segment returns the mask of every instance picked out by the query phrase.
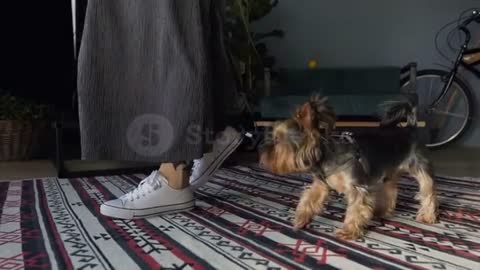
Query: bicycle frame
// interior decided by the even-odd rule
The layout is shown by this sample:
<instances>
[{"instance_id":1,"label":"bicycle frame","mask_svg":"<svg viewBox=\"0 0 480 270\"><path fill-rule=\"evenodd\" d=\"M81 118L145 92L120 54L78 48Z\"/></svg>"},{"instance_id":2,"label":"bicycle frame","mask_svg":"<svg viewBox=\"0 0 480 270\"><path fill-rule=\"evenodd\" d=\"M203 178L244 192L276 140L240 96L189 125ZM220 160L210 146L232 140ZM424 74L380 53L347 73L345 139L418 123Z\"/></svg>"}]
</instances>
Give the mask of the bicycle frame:
<instances>
[{"instance_id":1,"label":"bicycle frame","mask_svg":"<svg viewBox=\"0 0 480 270\"><path fill-rule=\"evenodd\" d=\"M438 105L443 98L444 98L448 91L451 86L460 66L464 67L480 78L480 71L475 69L473 66L477 65L479 63L476 63L473 65L468 64L463 61L464 54L474 51L472 50L468 50L468 46L471 40L471 34L466 26L462 26L459 28L465 35L465 40L461 47L456 59L453 67L448 76L448 82L444 86L440 94L429 107L429 110L431 110Z\"/></svg>"},{"instance_id":2,"label":"bicycle frame","mask_svg":"<svg viewBox=\"0 0 480 270\"><path fill-rule=\"evenodd\" d=\"M419 108L426 118L428 130L429 141L426 146L434 148L444 145L455 139L465 131L472 118L472 110L471 89L458 75L459 69L464 68L475 76L480 79L480 68L476 66L480 65L480 47L469 49L472 36L468 28L471 23L476 23L480 24L480 10L474 10L471 16L463 20L457 29L462 32L464 36L464 40L459 48L452 66L446 70L426 70L421 73L422 78L432 78L436 80L440 79L439 83L443 86L435 86L435 95L432 95L433 80L430 83L430 90L426 101L430 103L422 103ZM462 118L460 122L461 126L450 128L453 133L444 128L445 124L450 125L451 121L449 117ZM451 110L464 109L465 113L452 113ZM451 89L454 84L461 88L455 90ZM458 98L461 98L462 106L458 105ZM459 21L453 21L448 24L459 23ZM402 78L403 85L405 85L405 78ZM449 133L444 134L444 130ZM436 92L440 89L440 93ZM442 136L442 138L437 137Z\"/></svg>"}]
</instances>

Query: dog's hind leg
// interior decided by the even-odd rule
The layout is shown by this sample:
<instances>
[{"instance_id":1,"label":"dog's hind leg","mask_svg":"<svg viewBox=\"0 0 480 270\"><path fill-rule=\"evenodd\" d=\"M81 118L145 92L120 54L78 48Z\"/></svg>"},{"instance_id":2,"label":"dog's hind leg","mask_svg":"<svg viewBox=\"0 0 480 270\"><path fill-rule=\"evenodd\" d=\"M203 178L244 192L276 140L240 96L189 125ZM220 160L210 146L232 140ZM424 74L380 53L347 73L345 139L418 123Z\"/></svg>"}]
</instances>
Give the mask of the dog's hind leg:
<instances>
[{"instance_id":1,"label":"dog's hind leg","mask_svg":"<svg viewBox=\"0 0 480 270\"><path fill-rule=\"evenodd\" d=\"M433 175L432 170L427 160L422 156L418 152L408 165L408 172L418 181L419 187L419 192L415 198L420 201L420 208L417 214L416 220L420 222L429 224L433 224L437 222L438 210L438 202L436 188L432 175Z\"/></svg>"}]
</instances>

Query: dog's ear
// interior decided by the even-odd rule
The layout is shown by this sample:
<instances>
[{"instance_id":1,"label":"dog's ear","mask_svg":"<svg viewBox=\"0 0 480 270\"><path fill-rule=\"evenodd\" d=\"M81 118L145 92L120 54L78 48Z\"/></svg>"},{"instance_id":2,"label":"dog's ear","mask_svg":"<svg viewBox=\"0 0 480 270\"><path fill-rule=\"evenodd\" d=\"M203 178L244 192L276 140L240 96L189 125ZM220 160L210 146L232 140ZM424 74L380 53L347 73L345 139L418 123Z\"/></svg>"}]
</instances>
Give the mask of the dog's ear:
<instances>
[{"instance_id":1,"label":"dog's ear","mask_svg":"<svg viewBox=\"0 0 480 270\"><path fill-rule=\"evenodd\" d=\"M336 117L332 107L328 103L328 99L325 97L321 97L318 95L313 95L309 101L305 103L296 110L294 117L295 121L306 131L312 132L316 132L320 134L327 135L331 133L335 126Z\"/></svg>"},{"instance_id":2,"label":"dog's ear","mask_svg":"<svg viewBox=\"0 0 480 270\"><path fill-rule=\"evenodd\" d=\"M329 103L327 97L322 97L319 95L315 95L310 98L311 107L314 108L316 115L316 123L321 131L322 135L328 135L332 132L335 127L336 123L336 115L333 108Z\"/></svg>"},{"instance_id":3,"label":"dog's ear","mask_svg":"<svg viewBox=\"0 0 480 270\"><path fill-rule=\"evenodd\" d=\"M301 106L296 110L294 118L297 122L302 128L303 129L307 131L311 131L312 129L316 128L316 125L314 125L315 115L314 110L311 105L309 101Z\"/></svg>"}]
</instances>

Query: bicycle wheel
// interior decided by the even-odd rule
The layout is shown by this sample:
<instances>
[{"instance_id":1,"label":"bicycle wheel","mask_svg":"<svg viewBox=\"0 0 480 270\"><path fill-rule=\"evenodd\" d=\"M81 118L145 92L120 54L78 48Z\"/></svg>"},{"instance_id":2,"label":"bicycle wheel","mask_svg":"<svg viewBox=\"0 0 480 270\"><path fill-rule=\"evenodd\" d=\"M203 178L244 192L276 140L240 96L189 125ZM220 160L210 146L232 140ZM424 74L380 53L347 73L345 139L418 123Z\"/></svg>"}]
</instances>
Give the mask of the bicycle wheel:
<instances>
[{"instance_id":1,"label":"bicycle wheel","mask_svg":"<svg viewBox=\"0 0 480 270\"><path fill-rule=\"evenodd\" d=\"M428 111L429 107L440 94L443 87L448 81L447 72L442 70L435 70L422 70L417 73L416 87L418 96L418 120L426 122L425 132L426 130L426 146L429 148L438 148L446 145L461 137L468 128L474 113L473 99L470 88L458 77L454 78L452 85L445 96L435 108ZM402 90L408 90L410 83L409 78L404 78L401 82Z\"/></svg>"}]
</instances>

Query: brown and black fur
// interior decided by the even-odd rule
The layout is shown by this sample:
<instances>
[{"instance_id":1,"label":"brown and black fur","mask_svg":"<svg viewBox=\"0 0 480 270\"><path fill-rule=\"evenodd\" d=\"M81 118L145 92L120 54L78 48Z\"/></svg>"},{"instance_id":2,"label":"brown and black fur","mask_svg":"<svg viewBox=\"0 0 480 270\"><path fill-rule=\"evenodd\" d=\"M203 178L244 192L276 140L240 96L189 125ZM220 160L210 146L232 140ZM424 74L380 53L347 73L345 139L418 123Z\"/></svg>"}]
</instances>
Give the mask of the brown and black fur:
<instances>
[{"instance_id":1,"label":"brown and black fur","mask_svg":"<svg viewBox=\"0 0 480 270\"><path fill-rule=\"evenodd\" d=\"M302 194L297 207L294 227L300 229L310 223L313 217L321 212L331 189L344 194L348 205L343 227L336 231L337 236L344 239L357 239L364 235L366 226L374 215L385 217L392 215L396 204L398 179L403 174L409 174L418 181L420 189L417 198L420 202L420 208L417 214L417 221L431 224L437 222L437 211L438 205L434 181L428 160L422 155L417 140L417 124L415 108L409 102L394 102L387 104L380 128L373 132L354 135L337 136L332 133L335 127L335 114L325 98L315 96L298 108L293 116L289 119L276 123L271 133L266 139L261 149L260 161L263 167L277 174L310 172L313 176L313 182ZM399 127L400 122L407 120L407 127Z\"/></svg>"}]
</instances>

